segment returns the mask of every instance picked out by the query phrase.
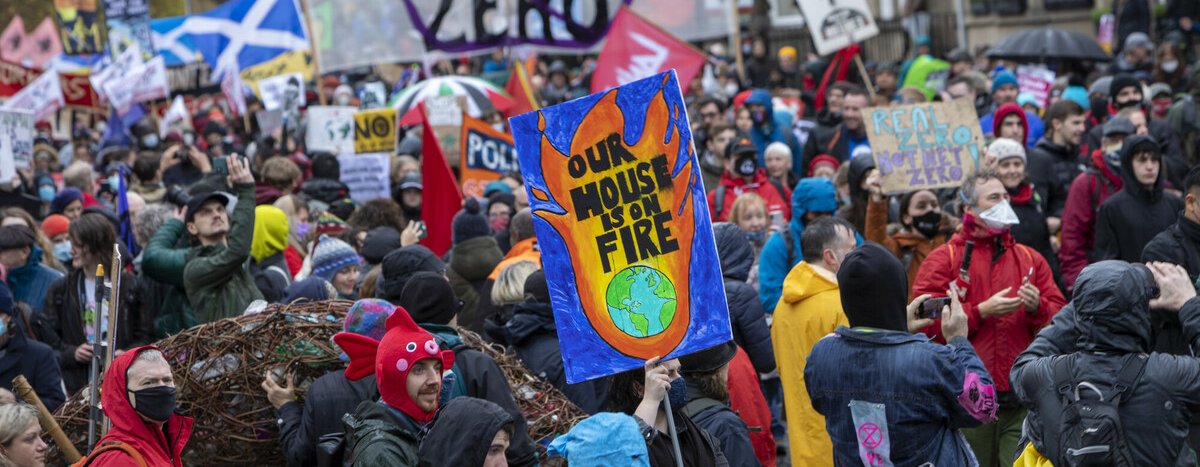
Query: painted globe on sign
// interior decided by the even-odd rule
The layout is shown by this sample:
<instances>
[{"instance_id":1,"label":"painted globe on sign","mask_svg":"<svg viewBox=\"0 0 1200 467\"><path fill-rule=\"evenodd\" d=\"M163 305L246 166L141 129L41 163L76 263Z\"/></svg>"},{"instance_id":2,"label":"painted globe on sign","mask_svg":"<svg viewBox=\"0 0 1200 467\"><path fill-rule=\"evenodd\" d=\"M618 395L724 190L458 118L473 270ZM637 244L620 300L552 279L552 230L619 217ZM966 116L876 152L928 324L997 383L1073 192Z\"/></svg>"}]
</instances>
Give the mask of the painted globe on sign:
<instances>
[{"instance_id":1,"label":"painted globe on sign","mask_svg":"<svg viewBox=\"0 0 1200 467\"><path fill-rule=\"evenodd\" d=\"M661 333L670 326L675 316L676 306L676 290L670 280L660 271L648 266L635 265L626 268L617 273L608 284L605 297L610 318L618 329L631 337L640 338L650 337Z\"/></svg>"}]
</instances>

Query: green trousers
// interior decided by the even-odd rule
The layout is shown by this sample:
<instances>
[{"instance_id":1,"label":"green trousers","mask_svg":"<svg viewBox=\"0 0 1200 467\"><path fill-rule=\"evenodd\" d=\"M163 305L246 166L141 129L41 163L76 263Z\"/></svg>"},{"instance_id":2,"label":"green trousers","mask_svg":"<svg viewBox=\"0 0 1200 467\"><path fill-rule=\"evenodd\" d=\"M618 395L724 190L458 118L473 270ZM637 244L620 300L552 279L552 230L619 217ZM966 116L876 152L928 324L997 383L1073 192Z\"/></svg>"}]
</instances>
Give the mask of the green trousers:
<instances>
[{"instance_id":1,"label":"green trousers","mask_svg":"<svg viewBox=\"0 0 1200 467\"><path fill-rule=\"evenodd\" d=\"M1016 456L1016 450L1022 430L1022 425L1026 416L1026 410L1022 407L999 408L997 421L980 427L961 430L979 462L980 467L1012 467Z\"/></svg>"}]
</instances>

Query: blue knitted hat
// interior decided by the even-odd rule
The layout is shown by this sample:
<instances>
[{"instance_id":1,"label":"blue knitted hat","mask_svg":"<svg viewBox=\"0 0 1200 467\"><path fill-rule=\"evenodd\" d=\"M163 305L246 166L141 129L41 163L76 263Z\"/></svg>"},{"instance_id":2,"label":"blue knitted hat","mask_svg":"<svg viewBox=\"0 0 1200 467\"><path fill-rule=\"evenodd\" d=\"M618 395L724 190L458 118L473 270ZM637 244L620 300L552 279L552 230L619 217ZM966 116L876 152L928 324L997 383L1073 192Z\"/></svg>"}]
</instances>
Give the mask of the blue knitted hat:
<instances>
[{"instance_id":1,"label":"blue knitted hat","mask_svg":"<svg viewBox=\"0 0 1200 467\"><path fill-rule=\"evenodd\" d=\"M332 281L335 274L344 267L363 264L362 258L350 245L336 238L322 235L312 252L313 275Z\"/></svg>"},{"instance_id":2,"label":"blue knitted hat","mask_svg":"<svg viewBox=\"0 0 1200 467\"><path fill-rule=\"evenodd\" d=\"M1015 75L1008 71L1001 71L994 76L992 83L992 91L993 93L1001 87L1005 85L1011 85L1017 87L1019 87L1018 81Z\"/></svg>"}]
</instances>

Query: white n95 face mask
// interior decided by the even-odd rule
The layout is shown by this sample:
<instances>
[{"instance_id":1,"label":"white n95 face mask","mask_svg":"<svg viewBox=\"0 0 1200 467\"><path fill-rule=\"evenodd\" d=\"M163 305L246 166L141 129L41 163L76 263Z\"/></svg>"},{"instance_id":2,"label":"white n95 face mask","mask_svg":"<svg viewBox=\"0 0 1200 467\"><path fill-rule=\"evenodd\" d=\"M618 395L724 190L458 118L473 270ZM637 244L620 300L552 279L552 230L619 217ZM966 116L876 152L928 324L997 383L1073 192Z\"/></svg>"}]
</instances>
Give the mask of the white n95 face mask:
<instances>
[{"instance_id":1,"label":"white n95 face mask","mask_svg":"<svg viewBox=\"0 0 1200 467\"><path fill-rule=\"evenodd\" d=\"M1013 225L1019 224L1019 220L1009 201L1005 200L980 213L978 218L984 222L987 227L994 230L1005 230Z\"/></svg>"}]
</instances>

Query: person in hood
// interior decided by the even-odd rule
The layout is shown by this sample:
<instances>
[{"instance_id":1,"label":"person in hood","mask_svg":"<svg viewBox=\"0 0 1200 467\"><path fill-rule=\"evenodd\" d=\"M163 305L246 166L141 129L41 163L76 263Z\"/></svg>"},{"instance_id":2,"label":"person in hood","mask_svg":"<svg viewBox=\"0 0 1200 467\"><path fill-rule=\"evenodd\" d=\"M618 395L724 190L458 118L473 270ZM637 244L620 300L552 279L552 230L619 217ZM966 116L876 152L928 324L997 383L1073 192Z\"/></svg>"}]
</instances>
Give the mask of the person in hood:
<instances>
[{"instance_id":1,"label":"person in hood","mask_svg":"<svg viewBox=\"0 0 1200 467\"><path fill-rule=\"evenodd\" d=\"M751 429L750 440L755 454L765 466L775 463L776 452L772 421L780 418L771 412L781 395L770 331L755 290L747 281L756 257L754 248L742 229L732 223L715 223L713 228L722 270L727 303L733 328L735 348L727 369L728 377L727 390L731 407ZM774 397L770 405L764 396L768 394ZM759 374L772 376L763 379L760 387ZM782 422L778 427L782 436Z\"/></svg>"},{"instance_id":2,"label":"person in hood","mask_svg":"<svg viewBox=\"0 0 1200 467\"><path fill-rule=\"evenodd\" d=\"M1135 109L1142 113L1147 122L1146 129L1159 146L1168 181L1175 187L1181 187L1189 166L1185 157L1180 137L1183 133L1178 134L1172 130L1172 125L1165 120L1156 118L1150 118L1150 110L1145 101L1145 95L1140 81L1132 75L1125 73L1119 73L1112 78L1109 90L1108 112L1114 116L1120 111L1126 109ZM1086 142L1088 149L1100 148L1103 137L1103 129L1098 125L1088 132Z\"/></svg>"},{"instance_id":3,"label":"person in hood","mask_svg":"<svg viewBox=\"0 0 1200 467\"><path fill-rule=\"evenodd\" d=\"M1103 147L1092 151L1089 167L1072 182L1062 217L1061 246L1058 253L1060 263L1062 284L1069 294L1080 271L1088 264L1094 247L1096 214L1103 203L1124 186L1121 177L1121 151L1124 141L1131 135L1144 132L1129 118L1123 116L1124 110L1104 124L1104 134ZM1139 117L1144 118L1140 112L1130 111L1129 116L1135 119Z\"/></svg>"},{"instance_id":4,"label":"person in hood","mask_svg":"<svg viewBox=\"0 0 1200 467\"><path fill-rule=\"evenodd\" d=\"M967 335L992 375L1006 375L1017 355L1031 342L1036 331L1046 325L1065 303L1048 263L1035 249L1016 243L1010 230L1019 220L1011 206L1008 192L996 172L984 170L965 178L960 191L964 210L963 227L945 244L933 250L922 265L912 288L912 295L944 296L952 284L958 288L969 331ZM1013 395L1007 378L999 378L995 382L999 422L963 431L981 465L1007 465L1012 463L1025 413ZM951 338L942 334L941 323L936 320L921 331L939 342L948 342Z\"/></svg>"},{"instance_id":5,"label":"person in hood","mask_svg":"<svg viewBox=\"0 0 1200 467\"><path fill-rule=\"evenodd\" d=\"M793 167L808 167L810 162L819 155L824 154L834 157L840 162L848 161L859 146L869 146L862 110L869 105L867 93L861 86L847 86L842 107L842 120L831 133L815 132L808 138L802 153L804 161L797 161Z\"/></svg>"},{"instance_id":6,"label":"person in hood","mask_svg":"<svg viewBox=\"0 0 1200 467\"><path fill-rule=\"evenodd\" d=\"M375 401L379 396L375 375L368 375L356 381L348 380L343 369L339 368L325 374L313 381L308 388L303 402L296 399L293 375L287 374L284 385L278 384L275 376L268 372L261 386L276 412L281 448L289 466L308 466L316 464L318 454L317 443L326 434L343 433L342 416L353 412L363 401ZM372 339L382 339L386 332L385 324L397 308L385 301L376 299L363 299L355 302L348 310L343 325L344 332L368 337ZM350 361L344 352L340 357L342 361ZM305 280L324 281L318 278L310 278Z\"/></svg>"},{"instance_id":7,"label":"person in hood","mask_svg":"<svg viewBox=\"0 0 1200 467\"><path fill-rule=\"evenodd\" d=\"M816 177L802 179L797 185L792 195L792 216L787 229L770 237L764 246L759 261L759 295L764 311L769 314L774 311L782 293L784 279L792 269L801 259L801 236L806 224L820 218L832 216L837 209L837 195L832 181L825 178Z\"/></svg>"},{"instance_id":8,"label":"person in hood","mask_svg":"<svg viewBox=\"0 0 1200 467\"><path fill-rule=\"evenodd\" d=\"M0 264L6 271L5 283L12 292L15 301L27 305L36 313L43 310L47 290L50 284L61 278L63 274L42 263L43 251L37 244L37 236L32 229L19 225L0 226Z\"/></svg>"},{"instance_id":9,"label":"person in hood","mask_svg":"<svg viewBox=\"0 0 1200 467\"><path fill-rule=\"evenodd\" d=\"M1037 194L1029 180L1026 170L1026 155L1024 146L1017 141L1005 138L998 138L987 147L987 159L999 176L1009 196L1010 202L1019 222L1010 229L1016 242L1034 249L1045 258L1054 274L1056 284L1060 276L1057 258L1045 219L1046 205Z\"/></svg>"},{"instance_id":10,"label":"person in hood","mask_svg":"<svg viewBox=\"0 0 1200 467\"><path fill-rule=\"evenodd\" d=\"M1191 356L1178 356L1154 352L1151 308L1176 314L1192 347L1200 345L1200 306L1192 281L1183 267L1164 263L1130 264L1119 261L1102 261L1086 267L1079 276L1072 301L1018 358L1012 369L1011 377L1017 397L1031 409L1027 425L1031 446L1056 465L1068 465L1068 455L1054 443L1066 427L1062 397L1058 392L1047 390L1049 382L1061 381L1072 388L1085 381L1109 398L1125 365L1141 366L1140 375L1121 393L1117 413L1127 449L1119 450L1130 456L1129 465L1191 465L1195 456L1185 443L1189 433L1189 423L1200 408L1200 361ZM1069 372L1059 375L1065 361Z\"/></svg>"},{"instance_id":11,"label":"person in hood","mask_svg":"<svg viewBox=\"0 0 1200 467\"><path fill-rule=\"evenodd\" d=\"M512 434L512 445L507 454L509 463L516 466L526 466L537 465L537 456L533 441L527 435L527 423L516 404L509 386L500 368L495 361L484 353L466 345L454 327L461 302L455 297L445 276L438 273L420 272L413 275L394 304L403 308L421 328L433 335L440 346L454 355L454 363L451 367L456 382L445 396L446 401L461 396L475 397L488 400L501 406L510 414L514 423Z\"/></svg>"},{"instance_id":12,"label":"person in hood","mask_svg":"<svg viewBox=\"0 0 1200 467\"><path fill-rule=\"evenodd\" d=\"M852 226L841 218L826 217L817 220L805 228L801 238L803 260L784 279L782 299L776 308L770 331L780 378L783 388L791 459L797 465L832 465L832 444L825 430L825 421L813 408L805 382L805 358L817 341L839 327L847 324L846 317L842 310L837 273L844 259L856 246L855 234Z\"/></svg>"},{"instance_id":13,"label":"person in hood","mask_svg":"<svg viewBox=\"0 0 1200 467\"><path fill-rule=\"evenodd\" d=\"M1097 215L1095 249L1093 257L1100 260L1115 259L1131 262L1140 261L1143 250L1153 237L1175 223L1184 204L1177 196L1164 192L1165 177L1162 156L1159 145L1149 136L1136 135L1127 139L1123 145L1121 153L1121 174L1123 185L1122 189L1101 205Z\"/></svg>"},{"instance_id":14,"label":"person in hood","mask_svg":"<svg viewBox=\"0 0 1200 467\"><path fill-rule=\"evenodd\" d=\"M600 466L617 465L632 467L649 467L648 452L635 418L622 413L602 412L583 419L577 423L566 433L556 437L549 445L547 455L551 457L562 457L567 459L568 465Z\"/></svg>"},{"instance_id":15,"label":"person in hood","mask_svg":"<svg viewBox=\"0 0 1200 467\"><path fill-rule=\"evenodd\" d=\"M839 208L836 215L840 218L847 220L857 231L863 231L865 227L867 209L871 199L870 187L879 183L880 173L876 167L875 160L868 147L860 146L850 160L847 180L849 187L850 200L849 204Z\"/></svg>"},{"instance_id":16,"label":"person in hood","mask_svg":"<svg viewBox=\"0 0 1200 467\"><path fill-rule=\"evenodd\" d=\"M440 401L443 383L443 369L454 366L455 358L453 351L440 349L433 336L416 325L406 310L398 307L386 321L386 331L381 339L345 332L335 334L334 341L350 358L344 376L354 382L374 374L380 398L377 402L369 400L361 402L352 414L346 414L342 419L350 433L345 440L345 460L348 465L375 467L418 465L418 449L421 436L434 416Z\"/></svg>"},{"instance_id":17,"label":"person in hood","mask_svg":"<svg viewBox=\"0 0 1200 467\"><path fill-rule=\"evenodd\" d=\"M336 299L338 292L330 282L318 276L313 276L297 281L288 286L286 290L286 294L280 303L291 304L300 301L318 301Z\"/></svg>"},{"instance_id":18,"label":"person in hood","mask_svg":"<svg viewBox=\"0 0 1200 467\"><path fill-rule=\"evenodd\" d=\"M102 391L101 399L104 415L113 423L107 434L97 442L97 446L117 443L126 445L138 454L134 457L121 449L109 449L95 456L90 465L100 467L121 467L133 465L145 465L155 467L183 467L181 455L193 430L193 419L176 413L176 389L171 367L159 349L149 345L131 349L116 357L104 375L103 387L124 389Z\"/></svg>"},{"instance_id":19,"label":"person in hood","mask_svg":"<svg viewBox=\"0 0 1200 467\"><path fill-rule=\"evenodd\" d=\"M754 89L746 99L744 105L749 112L753 123L748 134L755 147L758 155L757 162L759 167L765 167L764 154L768 145L773 142L779 142L788 145L794 157L793 167L798 167L801 161L798 159L802 152L791 132L793 124L793 116L784 110L777 111L774 107L770 93L764 89Z\"/></svg>"},{"instance_id":20,"label":"person in hood","mask_svg":"<svg viewBox=\"0 0 1200 467\"><path fill-rule=\"evenodd\" d=\"M1043 135L1045 126L1036 113L1023 109L1017 102L1019 94L1018 82L1016 76L1011 71L1001 71L992 78L992 100L997 107L994 111L980 118L980 123L986 136L1005 137L1015 140L1026 146L1032 148ZM1019 125L1025 130L1019 135L1015 135L1014 122L1005 123L1004 119L1016 120L1010 115L1021 115ZM1001 131L1006 125L1010 126L1007 131Z\"/></svg>"},{"instance_id":21,"label":"person in hood","mask_svg":"<svg viewBox=\"0 0 1200 467\"><path fill-rule=\"evenodd\" d=\"M288 245L289 230L290 226L285 213L280 209L271 205L260 205L255 208L254 229L251 246L251 272L255 285L268 303L277 303L281 301L292 281L292 276L289 270L284 253Z\"/></svg>"},{"instance_id":22,"label":"person in hood","mask_svg":"<svg viewBox=\"0 0 1200 467\"><path fill-rule=\"evenodd\" d=\"M833 440L832 453L820 462L826 465L911 465L968 466L991 465L978 462L958 430L993 422L997 415L994 383L968 338L970 319L953 291L943 289L937 295L952 297L949 306L943 306L939 329L948 342L942 346L913 331L931 322L916 316L929 294L922 294L909 304L904 268L891 252L876 243L867 243L845 257L837 274L841 305L848 322L815 343L804 372L815 411L826 418L827 436Z\"/></svg>"},{"instance_id":23,"label":"person in hood","mask_svg":"<svg viewBox=\"0 0 1200 467\"><path fill-rule=\"evenodd\" d=\"M418 272L431 272L440 274L445 271L446 266L433 252L423 245L410 245L394 251L385 256L381 264L381 280L377 287L376 297L394 303L398 300L408 281Z\"/></svg>"},{"instance_id":24,"label":"person in hood","mask_svg":"<svg viewBox=\"0 0 1200 467\"><path fill-rule=\"evenodd\" d=\"M312 156L312 177L300 185L300 192L310 199L320 201L327 205L331 205L339 200L349 197L349 188L340 181L340 165L336 156L328 153L318 152Z\"/></svg>"},{"instance_id":25,"label":"person in hood","mask_svg":"<svg viewBox=\"0 0 1200 467\"><path fill-rule=\"evenodd\" d=\"M480 294L487 284L487 277L504 256L491 232L488 219L481 213L479 204L475 198L469 198L464 204L463 209L455 215L452 221L452 238L453 244L446 273L455 295L463 301L463 306L459 313L458 320L460 326L482 334L484 327L484 319L479 314Z\"/></svg>"},{"instance_id":26,"label":"person in hood","mask_svg":"<svg viewBox=\"0 0 1200 467\"><path fill-rule=\"evenodd\" d=\"M1046 130L1044 136L1037 140L1034 147L1027 152L1027 171L1030 175L1030 182L1046 207L1045 212L1047 226L1050 235L1055 236L1060 232L1062 217L1071 182L1084 170L1079 155L1079 149L1084 128L1084 110L1077 103L1067 100L1061 100L1049 106L1045 114Z\"/></svg>"},{"instance_id":27,"label":"person in hood","mask_svg":"<svg viewBox=\"0 0 1200 467\"><path fill-rule=\"evenodd\" d=\"M681 412L698 426L718 440L722 452L731 465L747 466L760 465L750 441L750 433L746 423L730 408L730 365L738 351L738 346L731 341L724 343L680 358L680 371L685 382L688 402Z\"/></svg>"},{"instance_id":28,"label":"person in hood","mask_svg":"<svg viewBox=\"0 0 1200 467\"><path fill-rule=\"evenodd\" d=\"M1185 179L1185 194L1183 211L1177 222L1155 236L1142 251L1141 261L1145 263L1154 262L1163 262L1183 266L1194 283L1200 282L1200 168L1193 168ZM1190 355L1190 350L1179 323L1178 317L1172 313L1163 313L1159 310L1152 310L1152 322L1156 333L1155 351L1179 355Z\"/></svg>"},{"instance_id":29,"label":"person in hood","mask_svg":"<svg viewBox=\"0 0 1200 467\"><path fill-rule=\"evenodd\" d=\"M758 158L759 152L749 138L743 136L728 145L725 160L725 171L720 180L719 185L707 194L711 218L718 222L728 220L732 206L737 197L746 192L755 192L766 202L768 213L781 213L786 218L790 217L790 207L787 200L788 190L780 182L769 179Z\"/></svg>"},{"instance_id":30,"label":"person in hood","mask_svg":"<svg viewBox=\"0 0 1200 467\"><path fill-rule=\"evenodd\" d=\"M24 375L42 403L52 412L65 401L59 363L54 351L49 345L31 338L29 333L28 324L8 287L0 282L0 401L13 398L12 380L20 375Z\"/></svg>"},{"instance_id":31,"label":"person in hood","mask_svg":"<svg viewBox=\"0 0 1200 467\"><path fill-rule=\"evenodd\" d=\"M548 287L544 272L539 269L526 278L524 286L525 302L514 305L512 318L503 326L503 340L515 353L528 370L560 390L574 403L590 415L600 412L606 399L608 382L606 378L595 379L574 384L567 384L553 311L551 307Z\"/></svg>"},{"instance_id":32,"label":"person in hood","mask_svg":"<svg viewBox=\"0 0 1200 467\"><path fill-rule=\"evenodd\" d=\"M897 255L906 269L908 284L910 288L923 262L933 249L946 243L953 234L959 223L958 219L944 212L937 194L931 190L919 190L906 193L899 198L900 223L891 225L887 223L889 206L887 199L883 194L880 181L877 177L868 187L871 196L867 208L864 236L864 240L879 243Z\"/></svg>"},{"instance_id":33,"label":"person in hood","mask_svg":"<svg viewBox=\"0 0 1200 467\"><path fill-rule=\"evenodd\" d=\"M513 426L512 417L499 406L486 400L469 397L460 397L449 402L438 412L429 431L422 440L419 451L419 466L430 467L448 465L468 467L503 467L508 465L504 454L509 447Z\"/></svg>"}]
</instances>

